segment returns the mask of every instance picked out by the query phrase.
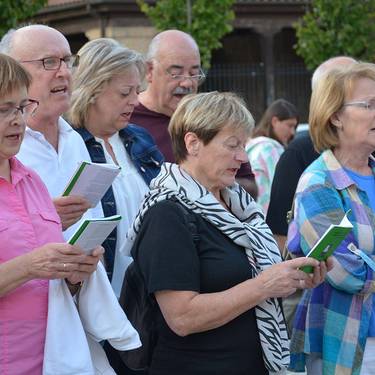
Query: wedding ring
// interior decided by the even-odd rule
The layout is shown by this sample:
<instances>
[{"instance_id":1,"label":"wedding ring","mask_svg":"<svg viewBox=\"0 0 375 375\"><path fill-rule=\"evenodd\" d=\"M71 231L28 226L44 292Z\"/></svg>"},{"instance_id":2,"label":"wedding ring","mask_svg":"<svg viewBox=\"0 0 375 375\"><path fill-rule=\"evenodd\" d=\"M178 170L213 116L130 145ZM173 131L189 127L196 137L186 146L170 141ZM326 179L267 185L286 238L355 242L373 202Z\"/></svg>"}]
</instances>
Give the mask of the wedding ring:
<instances>
[{"instance_id":1,"label":"wedding ring","mask_svg":"<svg viewBox=\"0 0 375 375\"><path fill-rule=\"evenodd\" d=\"M63 263L63 268L65 272L66 267L66 263Z\"/></svg>"}]
</instances>

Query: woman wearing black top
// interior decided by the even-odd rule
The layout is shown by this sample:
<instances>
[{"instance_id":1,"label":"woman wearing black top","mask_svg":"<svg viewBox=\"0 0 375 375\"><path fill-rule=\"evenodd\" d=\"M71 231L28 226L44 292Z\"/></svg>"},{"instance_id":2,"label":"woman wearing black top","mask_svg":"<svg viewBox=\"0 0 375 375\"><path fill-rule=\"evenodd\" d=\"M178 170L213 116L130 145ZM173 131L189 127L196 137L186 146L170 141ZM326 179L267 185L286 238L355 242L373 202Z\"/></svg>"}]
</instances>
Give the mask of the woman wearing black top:
<instances>
[{"instance_id":1,"label":"woman wearing black top","mask_svg":"<svg viewBox=\"0 0 375 375\"><path fill-rule=\"evenodd\" d=\"M323 280L327 270L327 265L308 258L301 258L282 263L279 251L256 203L235 181L235 175L241 164L246 161L245 142L253 126L253 119L242 101L235 94L211 92L188 96L181 101L171 120L169 127L177 164L166 163L158 177L151 182L151 188L129 234L129 246L132 245L132 254L141 269L149 294L155 296L158 306L156 320L158 337L149 374L183 374L226 375L283 373L289 361L289 344L282 312L277 297L287 296L299 288L314 287ZM186 224L186 216L176 202L176 198L194 216L199 241L194 240L192 232ZM310 276L297 269L306 264L314 266L314 274Z\"/></svg>"}]
</instances>

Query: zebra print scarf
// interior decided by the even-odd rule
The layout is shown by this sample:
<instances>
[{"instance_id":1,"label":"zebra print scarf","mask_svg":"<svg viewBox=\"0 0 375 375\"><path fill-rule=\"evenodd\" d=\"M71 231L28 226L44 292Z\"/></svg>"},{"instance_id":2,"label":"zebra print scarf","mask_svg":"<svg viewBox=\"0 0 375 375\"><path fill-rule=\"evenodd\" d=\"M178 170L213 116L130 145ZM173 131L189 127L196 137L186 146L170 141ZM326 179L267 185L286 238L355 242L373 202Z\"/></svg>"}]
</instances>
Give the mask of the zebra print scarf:
<instances>
[{"instance_id":1,"label":"zebra print scarf","mask_svg":"<svg viewBox=\"0 0 375 375\"><path fill-rule=\"evenodd\" d=\"M133 224L128 233L128 240L127 247L131 247L139 230L145 214L150 207L159 202L174 197L190 210L200 215L227 236L235 243L244 248L252 270L253 277L257 276L261 271L274 264L281 262L280 253L270 230L264 220L263 215L254 200L237 184L221 191L222 197L229 208L230 212L226 210L208 190L176 164L164 163L158 176L150 183L150 192L146 195L139 212ZM285 323L279 302L275 297L262 302L255 308L257 324L266 368L271 372L283 371L289 364L289 342Z\"/></svg>"}]
</instances>

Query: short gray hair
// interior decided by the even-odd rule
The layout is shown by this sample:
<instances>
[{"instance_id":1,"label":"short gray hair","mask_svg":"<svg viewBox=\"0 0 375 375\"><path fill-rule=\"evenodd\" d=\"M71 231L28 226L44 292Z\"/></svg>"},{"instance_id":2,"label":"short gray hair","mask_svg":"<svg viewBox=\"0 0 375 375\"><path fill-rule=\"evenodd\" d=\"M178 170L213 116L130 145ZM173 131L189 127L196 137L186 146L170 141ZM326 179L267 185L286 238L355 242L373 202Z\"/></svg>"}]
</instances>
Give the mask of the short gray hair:
<instances>
[{"instance_id":1,"label":"short gray hair","mask_svg":"<svg viewBox=\"0 0 375 375\"><path fill-rule=\"evenodd\" d=\"M110 38L100 38L86 43L78 52L80 60L79 65L73 73L73 87L71 103L71 108L68 114L69 119L74 127L83 127L87 120L89 107L94 104L98 96L106 83L116 76L123 74L131 67L134 66L138 69L141 79L145 77L145 64L144 59L140 53L125 47L115 40Z\"/></svg>"}]
</instances>

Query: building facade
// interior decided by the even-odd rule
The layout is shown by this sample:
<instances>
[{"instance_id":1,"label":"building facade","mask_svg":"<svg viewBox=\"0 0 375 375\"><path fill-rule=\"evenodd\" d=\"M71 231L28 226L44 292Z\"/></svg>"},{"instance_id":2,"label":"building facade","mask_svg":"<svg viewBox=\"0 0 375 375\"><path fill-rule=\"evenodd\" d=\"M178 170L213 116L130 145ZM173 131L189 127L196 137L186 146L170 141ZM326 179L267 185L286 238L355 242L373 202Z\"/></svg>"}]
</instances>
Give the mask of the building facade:
<instances>
[{"instance_id":1,"label":"building facade","mask_svg":"<svg viewBox=\"0 0 375 375\"><path fill-rule=\"evenodd\" d=\"M309 0L237 0L234 7L235 14L234 31L223 38L223 47L213 53L212 66L207 73L207 79L201 90L226 90L235 91L244 96L254 117L257 121L268 104L278 98L284 98L294 103L300 111L302 122L307 120L308 103L310 98L310 73L306 70L302 60L296 55L293 47L296 42L293 25L304 13ZM157 32L145 15L141 12L135 0L49 0L47 5L34 18L35 22L44 23L56 28L66 35L75 53L86 41L101 37L110 37L118 40L127 46L143 53L147 50L148 43Z\"/></svg>"}]
</instances>

